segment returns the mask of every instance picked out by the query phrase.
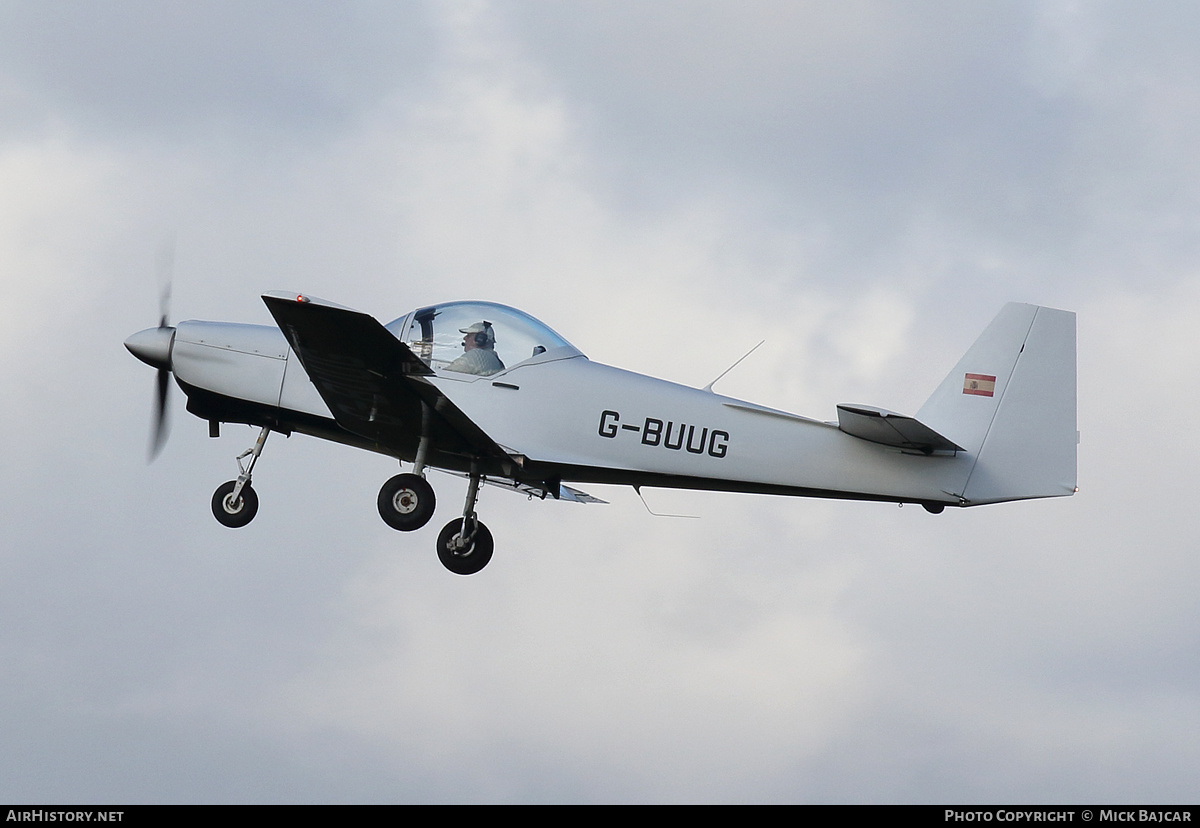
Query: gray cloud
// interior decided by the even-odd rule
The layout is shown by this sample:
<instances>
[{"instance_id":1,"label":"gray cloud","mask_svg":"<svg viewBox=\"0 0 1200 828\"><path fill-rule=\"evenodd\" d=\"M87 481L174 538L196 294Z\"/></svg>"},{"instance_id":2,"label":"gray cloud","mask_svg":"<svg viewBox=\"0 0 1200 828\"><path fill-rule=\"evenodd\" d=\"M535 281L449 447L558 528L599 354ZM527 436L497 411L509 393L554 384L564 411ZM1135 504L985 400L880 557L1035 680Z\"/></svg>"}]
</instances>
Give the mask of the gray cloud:
<instances>
[{"instance_id":1,"label":"gray cloud","mask_svg":"<svg viewBox=\"0 0 1200 828\"><path fill-rule=\"evenodd\" d=\"M640 4L220 5L188 10L125 2L102 8L8 3L0 14L0 383L0 661L4 666L0 796L46 802L1185 801L1194 787L1196 577L1189 481L1198 457L1177 423L1196 403L1196 93L1187 9L1172 6ZM878 505L647 491L655 510L702 515L700 521L652 518L628 490L597 488L612 506L578 508L485 491L480 509L497 539L496 559L479 577L451 578L435 561L429 536L392 533L375 515L374 494L395 463L303 437L272 437L255 477L264 508L254 524L232 533L210 519L207 499L255 435L235 426L213 441L175 393L173 439L155 466L143 466L153 378L119 343L156 319L154 251L165 234L177 238L173 316L269 323L259 292L300 288L390 319L421 303L478 296L534 311L595 359L702 386L764 336L769 342L721 383L721 390L824 419L850 399L914 412L1003 300L1035 300L1079 311L1080 496L941 514ZM462 481L436 476L442 512L460 503ZM707 347L683 356L672 345L701 331Z\"/></svg>"},{"instance_id":2,"label":"gray cloud","mask_svg":"<svg viewBox=\"0 0 1200 828\"><path fill-rule=\"evenodd\" d=\"M10 95L25 123L9 125L46 129L58 118L92 139L121 141L138 135L185 142L223 137L291 142L302 136L343 128L365 108L420 83L436 47L423 7L417 4L323 6L318 3L208 3L201 6L139 2L93 6L54 2L5 5L2 36Z\"/></svg>"}]
</instances>

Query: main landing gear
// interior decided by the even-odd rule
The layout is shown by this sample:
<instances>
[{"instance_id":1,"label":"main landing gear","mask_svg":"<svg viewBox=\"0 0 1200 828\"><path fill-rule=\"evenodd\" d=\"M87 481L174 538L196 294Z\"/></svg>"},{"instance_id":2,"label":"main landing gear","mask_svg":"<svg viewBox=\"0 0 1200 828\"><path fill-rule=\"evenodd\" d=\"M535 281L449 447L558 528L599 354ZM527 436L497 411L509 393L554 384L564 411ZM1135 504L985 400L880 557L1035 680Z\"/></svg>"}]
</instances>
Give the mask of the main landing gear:
<instances>
[{"instance_id":1,"label":"main landing gear","mask_svg":"<svg viewBox=\"0 0 1200 828\"><path fill-rule=\"evenodd\" d=\"M492 557L494 546L492 535L486 526L473 517L453 520L446 525L439 535L437 546L439 560L451 572L461 575L469 575L477 573L485 567Z\"/></svg>"},{"instance_id":2,"label":"main landing gear","mask_svg":"<svg viewBox=\"0 0 1200 828\"><path fill-rule=\"evenodd\" d=\"M377 499L377 505L380 516L389 526L399 531L409 532L422 528L432 518L436 503L434 490L424 477L425 461L430 445L427 428L423 426L424 433L419 443L412 472L395 475L382 486ZM478 573L490 561L494 546L490 531L477 518L474 509L483 477L473 464L470 474L463 516L448 523L439 534L437 545L438 556L444 566L454 574L467 575Z\"/></svg>"},{"instance_id":3,"label":"main landing gear","mask_svg":"<svg viewBox=\"0 0 1200 828\"><path fill-rule=\"evenodd\" d=\"M378 512L386 524L399 531L412 531L422 528L433 515L436 503L435 492L424 477L426 462L431 443L428 406L422 404L422 436L419 440L412 473L396 475L387 481L381 489L377 499Z\"/></svg>"},{"instance_id":4,"label":"main landing gear","mask_svg":"<svg viewBox=\"0 0 1200 828\"><path fill-rule=\"evenodd\" d=\"M398 531L413 531L421 528L428 523L434 512L436 500L433 488L425 479L417 474L406 473L394 476L384 484L379 493L377 503L379 513L384 522Z\"/></svg>"},{"instance_id":5,"label":"main landing gear","mask_svg":"<svg viewBox=\"0 0 1200 828\"><path fill-rule=\"evenodd\" d=\"M236 458L239 469L239 474L236 480L226 482L216 489L212 499L212 510L215 518L223 525L232 528L240 528L250 523L257 513L259 504L257 494L250 485L252 470L262 451L270 431L270 427L263 427L254 445ZM248 465L243 466L242 459L250 457Z\"/></svg>"},{"instance_id":6,"label":"main landing gear","mask_svg":"<svg viewBox=\"0 0 1200 828\"><path fill-rule=\"evenodd\" d=\"M492 535L485 525L477 519L474 507L483 478L473 466L470 476L462 519L451 520L439 534L437 545L438 556L443 565L453 573L461 575L475 574L484 568L492 557L494 546Z\"/></svg>"},{"instance_id":7,"label":"main landing gear","mask_svg":"<svg viewBox=\"0 0 1200 828\"><path fill-rule=\"evenodd\" d=\"M455 574L468 575L478 573L491 559L494 545L491 533L478 519L474 509L483 478L474 467L470 474L463 516L448 523L439 534L437 545L439 559L446 568ZM435 507L435 496L432 487L416 470L420 466L415 466L414 472L397 475L386 482L380 491L377 502L380 515L388 525L400 531L413 531L426 525L431 518Z\"/></svg>"}]
</instances>

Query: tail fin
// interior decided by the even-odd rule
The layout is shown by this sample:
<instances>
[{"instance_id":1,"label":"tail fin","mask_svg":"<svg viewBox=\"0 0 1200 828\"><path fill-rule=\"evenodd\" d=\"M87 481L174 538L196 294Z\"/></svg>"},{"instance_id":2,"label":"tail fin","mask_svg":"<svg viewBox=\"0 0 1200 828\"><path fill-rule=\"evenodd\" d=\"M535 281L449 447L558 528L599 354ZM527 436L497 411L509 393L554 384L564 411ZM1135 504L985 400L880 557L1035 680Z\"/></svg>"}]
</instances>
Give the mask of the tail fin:
<instances>
[{"instance_id":1,"label":"tail fin","mask_svg":"<svg viewBox=\"0 0 1200 828\"><path fill-rule=\"evenodd\" d=\"M1005 306L916 415L920 422L966 449L974 459L945 488L970 504L1071 495L1076 487L1076 346L1075 313L1012 302Z\"/></svg>"}]
</instances>

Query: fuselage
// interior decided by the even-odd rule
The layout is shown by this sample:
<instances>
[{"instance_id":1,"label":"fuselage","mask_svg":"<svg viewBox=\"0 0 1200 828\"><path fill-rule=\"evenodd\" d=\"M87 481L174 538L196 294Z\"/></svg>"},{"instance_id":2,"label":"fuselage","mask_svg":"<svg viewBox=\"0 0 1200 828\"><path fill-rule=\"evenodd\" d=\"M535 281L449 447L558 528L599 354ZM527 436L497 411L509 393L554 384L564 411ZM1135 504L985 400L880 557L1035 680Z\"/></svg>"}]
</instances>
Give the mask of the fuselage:
<instances>
[{"instance_id":1,"label":"fuselage","mask_svg":"<svg viewBox=\"0 0 1200 828\"><path fill-rule=\"evenodd\" d=\"M466 382L442 374L430 380L501 445L561 469L564 481L624 483L753 492L956 503L958 499L941 488L951 469L970 462L962 453L926 456L872 443L849 436L830 424L601 364L579 357L514 369L502 375Z\"/></svg>"},{"instance_id":2,"label":"fuselage","mask_svg":"<svg viewBox=\"0 0 1200 828\"><path fill-rule=\"evenodd\" d=\"M551 352L483 377L441 369L417 381L431 383L496 442L524 462L515 474L571 482L590 482L929 503L959 504L952 482L963 478L975 458L964 452L927 456L851 437L830 424L594 362L572 349L562 349L559 359ZM340 427L278 327L190 321L178 324L171 354L172 368L194 414L210 421L245 422L329 439L411 460L405 452L367 440ZM398 333L403 319L386 327Z\"/></svg>"}]
</instances>

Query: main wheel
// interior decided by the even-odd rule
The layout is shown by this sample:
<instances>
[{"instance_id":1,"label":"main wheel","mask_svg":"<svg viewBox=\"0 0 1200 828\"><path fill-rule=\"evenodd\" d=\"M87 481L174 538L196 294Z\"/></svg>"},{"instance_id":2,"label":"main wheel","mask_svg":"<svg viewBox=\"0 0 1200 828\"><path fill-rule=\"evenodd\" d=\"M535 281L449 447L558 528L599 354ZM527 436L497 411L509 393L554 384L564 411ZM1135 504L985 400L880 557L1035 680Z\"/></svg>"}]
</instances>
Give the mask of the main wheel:
<instances>
[{"instance_id":1,"label":"main wheel","mask_svg":"<svg viewBox=\"0 0 1200 828\"><path fill-rule=\"evenodd\" d=\"M484 568L492 557L494 546L492 535L485 525L480 522L475 521L475 532L471 542L463 549L456 549L455 540L462 534L463 518L457 518L446 525L439 535L437 548L439 559L446 568L455 574L464 575L475 574Z\"/></svg>"},{"instance_id":2,"label":"main wheel","mask_svg":"<svg viewBox=\"0 0 1200 828\"><path fill-rule=\"evenodd\" d=\"M236 502L232 500L232 494L236 486L236 481L229 481L217 488L212 499L212 510L215 518L226 527L239 528L249 524L258 511L259 503L257 495L249 484L244 485Z\"/></svg>"},{"instance_id":3,"label":"main wheel","mask_svg":"<svg viewBox=\"0 0 1200 828\"><path fill-rule=\"evenodd\" d=\"M378 495L377 504L380 516L389 526L400 531L412 531L423 527L432 517L435 507L435 493L430 484L423 478L414 474L405 473L394 476L384 484Z\"/></svg>"}]
</instances>

